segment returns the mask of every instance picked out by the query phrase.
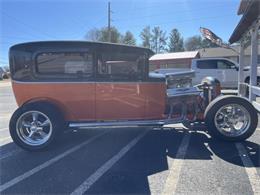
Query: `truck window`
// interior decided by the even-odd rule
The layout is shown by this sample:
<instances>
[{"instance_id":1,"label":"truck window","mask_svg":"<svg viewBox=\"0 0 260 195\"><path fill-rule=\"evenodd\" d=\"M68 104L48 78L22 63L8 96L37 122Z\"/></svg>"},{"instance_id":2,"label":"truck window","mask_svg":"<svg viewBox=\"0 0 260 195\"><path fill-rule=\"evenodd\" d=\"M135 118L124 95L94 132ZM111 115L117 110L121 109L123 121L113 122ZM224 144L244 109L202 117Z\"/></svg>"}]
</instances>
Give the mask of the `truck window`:
<instances>
[{"instance_id":1,"label":"truck window","mask_svg":"<svg viewBox=\"0 0 260 195\"><path fill-rule=\"evenodd\" d=\"M217 61L215 60L198 60L197 63L197 68L202 69L217 69Z\"/></svg>"},{"instance_id":2,"label":"truck window","mask_svg":"<svg viewBox=\"0 0 260 195\"><path fill-rule=\"evenodd\" d=\"M144 68L145 64L145 56L136 54L126 53L115 54L109 53L111 54L105 54L98 56L97 65L97 79L101 79L103 81L134 81L141 80L143 77Z\"/></svg>"},{"instance_id":3,"label":"truck window","mask_svg":"<svg viewBox=\"0 0 260 195\"><path fill-rule=\"evenodd\" d=\"M233 69L235 65L232 63L226 60L218 60L217 63L217 68L220 69Z\"/></svg>"},{"instance_id":4,"label":"truck window","mask_svg":"<svg viewBox=\"0 0 260 195\"><path fill-rule=\"evenodd\" d=\"M77 77L75 76L89 77L93 75L93 58L92 54L80 52L50 52L46 53L42 53L36 56L36 70L37 74L41 75L45 75L46 77L51 76L61 76L70 78L72 76Z\"/></svg>"}]
</instances>

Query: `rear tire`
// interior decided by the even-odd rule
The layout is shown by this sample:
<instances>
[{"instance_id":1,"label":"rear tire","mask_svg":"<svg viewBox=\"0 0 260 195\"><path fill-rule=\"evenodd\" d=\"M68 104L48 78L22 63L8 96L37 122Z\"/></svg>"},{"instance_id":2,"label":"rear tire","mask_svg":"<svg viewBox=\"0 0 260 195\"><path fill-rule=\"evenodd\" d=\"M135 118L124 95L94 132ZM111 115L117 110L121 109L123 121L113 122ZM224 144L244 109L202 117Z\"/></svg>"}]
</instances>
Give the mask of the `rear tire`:
<instances>
[{"instance_id":1,"label":"rear tire","mask_svg":"<svg viewBox=\"0 0 260 195\"><path fill-rule=\"evenodd\" d=\"M252 104L245 99L240 97L232 96L222 96L213 100L208 106L205 111L204 115L206 124L209 132L213 137L228 141L241 141L246 139L253 134L257 127L258 121L258 117L256 109L252 105Z\"/></svg>"},{"instance_id":2,"label":"rear tire","mask_svg":"<svg viewBox=\"0 0 260 195\"><path fill-rule=\"evenodd\" d=\"M57 109L49 104L45 103L31 103L17 109L13 114L10 120L9 127L10 134L13 140L17 145L26 150L31 151L36 151L45 150L51 146L56 140L59 135L63 130L64 126L64 121L62 116Z\"/></svg>"}]
</instances>

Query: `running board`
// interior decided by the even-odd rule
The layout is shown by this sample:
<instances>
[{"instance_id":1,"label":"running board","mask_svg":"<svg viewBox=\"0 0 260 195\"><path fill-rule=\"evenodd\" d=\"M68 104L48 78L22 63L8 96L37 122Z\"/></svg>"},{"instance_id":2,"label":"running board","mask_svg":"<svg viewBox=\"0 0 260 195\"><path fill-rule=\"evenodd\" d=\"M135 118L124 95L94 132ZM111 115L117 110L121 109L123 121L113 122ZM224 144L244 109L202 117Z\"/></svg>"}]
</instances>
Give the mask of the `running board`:
<instances>
[{"instance_id":1,"label":"running board","mask_svg":"<svg viewBox=\"0 0 260 195\"><path fill-rule=\"evenodd\" d=\"M154 120L130 121L120 121L102 122L75 122L69 123L69 127L72 128L81 128L92 127L109 126L147 126L160 125L164 125L177 123L181 123L184 121L182 120L171 120L168 119L164 120Z\"/></svg>"}]
</instances>

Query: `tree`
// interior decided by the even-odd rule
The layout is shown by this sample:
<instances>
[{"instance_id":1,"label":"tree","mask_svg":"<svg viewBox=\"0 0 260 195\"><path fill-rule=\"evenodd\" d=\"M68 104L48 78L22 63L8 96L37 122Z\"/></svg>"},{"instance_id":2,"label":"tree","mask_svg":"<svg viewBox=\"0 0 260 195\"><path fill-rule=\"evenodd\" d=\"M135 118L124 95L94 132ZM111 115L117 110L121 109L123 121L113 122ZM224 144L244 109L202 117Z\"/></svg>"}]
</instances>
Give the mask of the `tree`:
<instances>
[{"instance_id":1,"label":"tree","mask_svg":"<svg viewBox=\"0 0 260 195\"><path fill-rule=\"evenodd\" d=\"M158 27L154 27L152 30L151 49L152 48L155 53L161 53L166 50L167 41L166 32L161 30L160 27L156 26Z\"/></svg>"},{"instance_id":2,"label":"tree","mask_svg":"<svg viewBox=\"0 0 260 195\"><path fill-rule=\"evenodd\" d=\"M109 39L109 31L107 27L104 27L100 29L93 29L87 32L86 36L84 37L88 40L96 41L107 42L118 43L122 40L120 39L121 35L120 33L115 27L111 27L111 42Z\"/></svg>"},{"instance_id":3,"label":"tree","mask_svg":"<svg viewBox=\"0 0 260 195\"><path fill-rule=\"evenodd\" d=\"M182 39L181 35L177 29L172 29L171 34L170 32L169 38L168 51L171 52L175 52L184 51L184 46L183 37Z\"/></svg>"},{"instance_id":4,"label":"tree","mask_svg":"<svg viewBox=\"0 0 260 195\"><path fill-rule=\"evenodd\" d=\"M209 48L220 47L218 45L214 43L207 39L203 39L201 43L201 47L204 48Z\"/></svg>"},{"instance_id":5,"label":"tree","mask_svg":"<svg viewBox=\"0 0 260 195\"><path fill-rule=\"evenodd\" d=\"M99 40L101 36L101 31L99 29L95 28L94 28L90 30L89 30L85 36L85 39L91 41L99 41Z\"/></svg>"},{"instance_id":6,"label":"tree","mask_svg":"<svg viewBox=\"0 0 260 195\"><path fill-rule=\"evenodd\" d=\"M140 37L142 41L142 46L145 47L152 49L151 48L151 40L152 36L151 33L150 26L146 26L142 31L140 34Z\"/></svg>"},{"instance_id":7,"label":"tree","mask_svg":"<svg viewBox=\"0 0 260 195\"><path fill-rule=\"evenodd\" d=\"M196 36L189 37L185 42L185 49L189 51L197 50L202 48L206 48L219 47L219 46L214 43L213 44L210 40L204 39L203 39L198 35L194 35Z\"/></svg>"},{"instance_id":8,"label":"tree","mask_svg":"<svg viewBox=\"0 0 260 195\"><path fill-rule=\"evenodd\" d=\"M136 39L135 39L133 34L129 31L126 31L126 32L122 39L122 43L129 45L136 45Z\"/></svg>"},{"instance_id":9,"label":"tree","mask_svg":"<svg viewBox=\"0 0 260 195\"><path fill-rule=\"evenodd\" d=\"M185 49L188 51L192 51L197 50L201 48L202 48L202 38L200 36L196 35L188 38L187 39L185 42Z\"/></svg>"},{"instance_id":10,"label":"tree","mask_svg":"<svg viewBox=\"0 0 260 195\"><path fill-rule=\"evenodd\" d=\"M112 27L110 28L111 32L111 42L109 39L109 32L107 27L105 27L101 29L101 34L100 41L105 42L120 43L120 35L121 35L119 31L114 27Z\"/></svg>"}]
</instances>

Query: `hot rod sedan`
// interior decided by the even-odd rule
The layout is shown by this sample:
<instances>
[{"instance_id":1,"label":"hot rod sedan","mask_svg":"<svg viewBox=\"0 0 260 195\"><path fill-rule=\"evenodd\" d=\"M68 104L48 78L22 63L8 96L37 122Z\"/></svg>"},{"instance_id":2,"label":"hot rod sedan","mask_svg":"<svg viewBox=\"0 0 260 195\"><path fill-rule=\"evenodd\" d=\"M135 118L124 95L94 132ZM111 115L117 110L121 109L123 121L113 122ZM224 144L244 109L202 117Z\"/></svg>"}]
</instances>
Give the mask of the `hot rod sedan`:
<instances>
[{"instance_id":1,"label":"hot rod sedan","mask_svg":"<svg viewBox=\"0 0 260 195\"><path fill-rule=\"evenodd\" d=\"M253 134L257 126L258 120L256 109L246 99L234 96L223 96L220 92L220 83L212 77L207 77L197 86L191 86L194 71L181 72L155 77L149 76L149 57L154 54L151 50L139 47L105 43L78 41L47 41L18 44L11 47L9 53L10 66L12 81L12 86L17 103L19 107L11 117L9 127L11 136L15 143L24 149L33 151L45 149L53 143L63 130L70 128L82 128L104 126L160 126L168 124L181 123L188 127L192 127L192 124L205 124L207 130L213 137L231 141L238 141L246 139Z\"/></svg>"}]
</instances>

